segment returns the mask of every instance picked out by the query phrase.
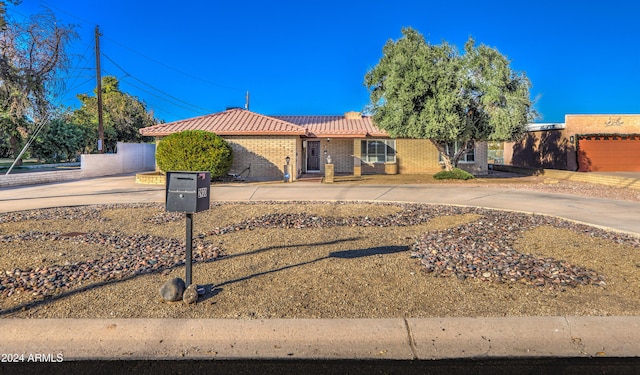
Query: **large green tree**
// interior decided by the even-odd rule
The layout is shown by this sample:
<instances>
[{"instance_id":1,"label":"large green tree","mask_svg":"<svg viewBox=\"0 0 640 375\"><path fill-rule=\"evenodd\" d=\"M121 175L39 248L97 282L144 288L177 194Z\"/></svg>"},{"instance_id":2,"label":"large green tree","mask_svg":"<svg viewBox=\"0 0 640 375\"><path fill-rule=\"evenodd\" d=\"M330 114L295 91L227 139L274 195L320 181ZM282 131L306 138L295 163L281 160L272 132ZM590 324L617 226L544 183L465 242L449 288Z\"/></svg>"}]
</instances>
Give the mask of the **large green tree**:
<instances>
[{"instance_id":1,"label":"large green tree","mask_svg":"<svg viewBox=\"0 0 640 375\"><path fill-rule=\"evenodd\" d=\"M148 111L144 102L133 96L120 90L118 78L111 76L104 76L102 80L103 120L105 142L105 149L113 151L118 141L125 142L141 142L152 141L151 137L143 137L139 132L140 128L151 126L158 123L152 111ZM97 96L94 90L94 95L82 94L77 96L81 103L81 107L74 111L71 121L85 130L85 152L94 152L97 148L98 128Z\"/></svg>"},{"instance_id":2,"label":"large green tree","mask_svg":"<svg viewBox=\"0 0 640 375\"><path fill-rule=\"evenodd\" d=\"M515 139L524 133L526 123L535 117L529 92L530 82L524 73L512 70L508 59L495 49L484 45L477 46L471 37L466 43L463 54L446 42L436 46L428 43L420 33L411 28L404 28L400 40L388 41L383 48L383 55L378 64L366 73L364 82L370 93L369 111L373 113L374 122L393 137L402 137L430 139L441 154L446 170L453 170L461 156L473 149L475 143L479 141L502 141Z\"/></svg>"},{"instance_id":3,"label":"large green tree","mask_svg":"<svg viewBox=\"0 0 640 375\"><path fill-rule=\"evenodd\" d=\"M65 161L74 161L83 150L84 142L84 133L82 129L69 121L68 116L59 113L55 118L48 122L46 126L41 130L33 143L32 147L31 156L50 163L57 163Z\"/></svg>"},{"instance_id":4,"label":"large green tree","mask_svg":"<svg viewBox=\"0 0 640 375\"><path fill-rule=\"evenodd\" d=\"M2 26L0 37L0 131L9 138L9 146L13 157L17 157L24 137L29 135L42 123L47 121L51 107L51 98L63 89L62 81L58 79L58 74L67 69L69 61L66 49L70 41L77 36L72 27L60 23L51 11L46 11L34 15L24 21L16 21L4 13L4 2L0 6L0 22ZM20 2L14 0L10 3L17 4Z\"/></svg>"}]
</instances>

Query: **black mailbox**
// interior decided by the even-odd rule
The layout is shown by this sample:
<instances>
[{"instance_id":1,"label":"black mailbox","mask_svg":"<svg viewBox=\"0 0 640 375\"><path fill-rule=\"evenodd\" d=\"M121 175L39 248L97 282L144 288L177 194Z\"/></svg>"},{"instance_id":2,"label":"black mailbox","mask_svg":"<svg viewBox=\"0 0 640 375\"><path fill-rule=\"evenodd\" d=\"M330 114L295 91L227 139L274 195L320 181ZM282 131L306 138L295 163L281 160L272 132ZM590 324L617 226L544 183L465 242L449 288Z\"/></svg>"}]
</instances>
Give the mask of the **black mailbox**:
<instances>
[{"instance_id":1,"label":"black mailbox","mask_svg":"<svg viewBox=\"0 0 640 375\"><path fill-rule=\"evenodd\" d=\"M166 179L166 211L171 212L194 213L210 209L210 172L167 172Z\"/></svg>"}]
</instances>

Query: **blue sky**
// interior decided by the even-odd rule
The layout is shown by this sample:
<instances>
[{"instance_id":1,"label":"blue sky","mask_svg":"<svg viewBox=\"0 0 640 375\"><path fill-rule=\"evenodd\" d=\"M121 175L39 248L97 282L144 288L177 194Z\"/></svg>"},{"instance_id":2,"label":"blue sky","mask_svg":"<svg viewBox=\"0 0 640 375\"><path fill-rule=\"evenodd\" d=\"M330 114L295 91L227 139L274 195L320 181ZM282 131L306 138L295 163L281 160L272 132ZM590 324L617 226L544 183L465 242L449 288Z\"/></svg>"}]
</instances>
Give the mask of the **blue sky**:
<instances>
[{"instance_id":1,"label":"blue sky","mask_svg":"<svg viewBox=\"0 0 640 375\"><path fill-rule=\"evenodd\" d=\"M49 7L63 23L75 24L80 38L73 43L74 67L67 76L67 93L58 99L62 105L78 107L77 93L91 93L95 86L94 28L98 24L101 30L102 74L117 76L121 82L121 89L143 100L158 118L167 122L221 111L230 106L244 106L246 90L250 92L250 110L267 115L328 115L363 109L370 98L362 80L366 72L378 63L386 40L400 38L402 27L409 26L418 30L434 45L444 40L461 48L470 35L478 42L494 47L510 59L512 68L526 73L533 85L531 95L542 118L537 122L564 122L565 114L613 114L640 113L640 62L638 9L633 1L586 2L582 1L416 1L278 1L217 1L113 0L107 1L65 0L24 0L16 7L9 5L9 16L21 17Z\"/></svg>"}]
</instances>

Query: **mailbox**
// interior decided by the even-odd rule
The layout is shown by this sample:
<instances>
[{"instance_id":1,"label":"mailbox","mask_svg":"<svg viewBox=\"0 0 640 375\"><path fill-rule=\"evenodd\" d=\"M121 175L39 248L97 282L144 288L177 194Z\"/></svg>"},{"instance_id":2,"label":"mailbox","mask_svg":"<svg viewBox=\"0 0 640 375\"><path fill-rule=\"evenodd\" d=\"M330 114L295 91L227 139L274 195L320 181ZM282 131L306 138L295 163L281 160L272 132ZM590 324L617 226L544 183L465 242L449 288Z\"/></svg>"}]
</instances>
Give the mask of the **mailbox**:
<instances>
[{"instance_id":1,"label":"mailbox","mask_svg":"<svg viewBox=\"0 0 640 375\"><path fill-rule=\"evenodd\" d=\"M166 179L166 211L171 212L194 213L210 209L210 172L167 172Z\"/></svg>"}]
</instances>

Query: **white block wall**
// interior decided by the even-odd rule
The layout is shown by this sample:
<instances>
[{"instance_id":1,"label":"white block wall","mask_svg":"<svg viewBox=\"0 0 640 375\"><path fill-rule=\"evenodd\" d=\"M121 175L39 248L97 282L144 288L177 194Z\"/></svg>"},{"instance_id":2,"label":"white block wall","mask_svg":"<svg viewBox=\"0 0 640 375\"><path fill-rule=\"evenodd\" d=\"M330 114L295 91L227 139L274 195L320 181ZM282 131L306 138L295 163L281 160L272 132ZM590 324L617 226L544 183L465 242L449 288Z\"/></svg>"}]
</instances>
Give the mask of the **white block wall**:
<instances>
[{"instance_id":1,"label":"white block wall","mask_svg":"<svg viewBox=\"0 0 640 375\"><path fill-rule=\"evenodd\" d=\"M116 154L99 154L81 155L81 170L61 171L38 172L4 175L0 175L0 187L7 187L65 181L90 177L95 177L155 170L155 144L123 143L118 141Z\"/></svg>"}]
</instances>

